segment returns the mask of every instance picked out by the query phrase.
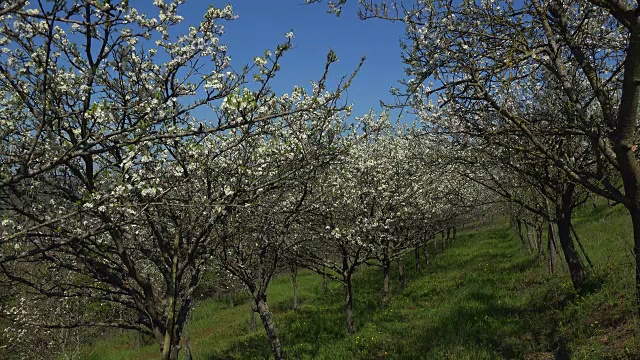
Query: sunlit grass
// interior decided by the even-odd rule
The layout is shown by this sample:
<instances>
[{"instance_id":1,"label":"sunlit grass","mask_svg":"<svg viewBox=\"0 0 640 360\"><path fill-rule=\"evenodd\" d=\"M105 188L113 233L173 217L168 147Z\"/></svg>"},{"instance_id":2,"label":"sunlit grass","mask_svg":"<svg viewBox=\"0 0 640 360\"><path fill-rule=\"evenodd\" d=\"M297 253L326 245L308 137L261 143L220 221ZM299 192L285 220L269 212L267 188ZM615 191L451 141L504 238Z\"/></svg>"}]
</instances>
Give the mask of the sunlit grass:
<instances>
[{"instance_id":1,"label":"sunlit grass","mask_svg":"<svg viewBox=\"0 0 640 360\"><path fill-rule=\"evenodd\" d=\"M357 333L350 337L344 330L341 302L343 289L333 282L326 293L322 291L322 278L308 272L300 272L299 279L301 308L293 311L290 277L284 275L273 280L268 297L285 350L291 359L481 359L511 358L542 359L564 358L591 359L639 356L633 306L633 275L630 222L624 209L592 208L585 207L576 213L576 229L595 267L591 274L597 291L577 295L564 268L553 277L546 273L546 268L527 253L508 227L499 225L461 232L456 242L442 254L435 256L427 269L417 274L413 270L413 256L404 259L409 282L404 289L399 288L396 272L392 285L393 297L386 307L381 300L382 274L378 268L363 268L356 279L355 290ZM258 331L249 331L250 305L237 300L233 308L225 301L206 300L198 303L188 327L192 351L196 359L261 359L270 357L270 348L258 319ZM158 353L157 344L145 345L134 335L117 333L86 348L85 359L155 359Z\"/></svg>"}]
</instances>

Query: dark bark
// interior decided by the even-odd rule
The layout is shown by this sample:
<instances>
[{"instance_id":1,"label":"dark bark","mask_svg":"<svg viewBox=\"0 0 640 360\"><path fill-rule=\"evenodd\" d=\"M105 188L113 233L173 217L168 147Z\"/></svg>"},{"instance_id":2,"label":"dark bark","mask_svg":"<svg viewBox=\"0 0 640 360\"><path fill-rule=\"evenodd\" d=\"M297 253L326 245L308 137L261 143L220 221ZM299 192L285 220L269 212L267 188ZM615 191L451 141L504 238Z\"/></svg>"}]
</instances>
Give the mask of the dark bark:
<instances>
[{"instance_id":1,"label":"dark bark","mask_svg":"<svg viewBox=\"0 0 640 360\"><path fill-rule=\"evenodd\" d=\"M528 251L531 252L533 248L532 249L530 235L528 224L526 221L523 221L524 228L524 232L526 236L526 242Z\"/></svg>"},{"instance_id":2,"label":"dark bark","mask_svg":"<svg viewBox=\"0 0 640 360\"><path fill-rule=\"evenodd\" d=\"M386 256L385 258L382 265L383 271L383 301L386 305L389 301L390 295L390 278L391 266L391 262Z\"/></svg>"},{"instance_id":3,"label":"dark bark","mask_svg":"<svg viewBox=\"0 0 640 360\"><path fill-rule=\"evenodd\" d=\"M530 251L534 251L537 250L536 247L535 241L532 240L531 231L531 224L530 224L526 221L524 221L526 235L527 239L527 243L530 250Z\"/></svg>"},{"instance_id":4,"label":"dark bark","mask_svg":"<svg viewBox=\"0 0 640 360\"><path fill-rule=\"evenodd\" d=\"M414 248L415 267L415 272L418 273L419 273L420 269L420 264L421 260L420 257L420 249L419 245L416 244Z\"/></svg>"},{"instance_id":5,"label":"dark bark","mask_svg":"<svg viewBox=\"0 0 640 360\"><path fill-rule=\"evenodd\" d=\"M544 260L542 261L546 260L545 257L544 248L542 243L543 239L543 234L542 223L538 223L537 225L536 223L536 238L538 250L538 258Z\"/></svg>"},{"instance_id":6,"label":"dark bark","mask_svg":"<svg viewBox=\"0 0 640 360\"><path fill-rule=\"evenodd\" d=\"M348 333L353 335L356 331L354 318L353 305L354 300L353 299L353 289L351 275L349 272L345 277L345 285L344 283L345 291L345 303L344 307L345 311L346 327Z\"/></svg>"},{"instance_id":7,"label":"dark bark","mask_svg":"<svg viewBox=\"0 0 640 360\"><path fill-rule=\"evenodd\" d=\"M548 230L548 253L549 271L553 274L557 272L557 244L555 231L552 223L549 221Z\"/></svg>"},{"instance_id":8,"label":"dark bark","mask_svg":"<svg viewBox=\"0 0 640 360\"><path fill-rule=\"evenodd\" d=\"M350 266L349 259L349 254L345 247L342 251L342 261L341 272L340 272L344 289L345 300L344 305L346 329L349 334L354 334L356 330L355 325L353 306L354 302L353 297L353 292L352 275L356 268L356 265Z\"/></svg>"},{"instance_id":9,"label":"dark bark","mask_svg":"<svg viewBox=\"0 0 640 360\"><path fill-rule=\"evenodd\" d=\"M571 224L573 193L575 186L574 184L568 184L562 195L561 205L556 207L556 214L559 239L570 274L573 285L576 290L581 290L585 279L585 272L584 267L578 253L575 248L573 240L570 233Z\"/></svg>"},{"instance_id":10,"label":"dark bark","mask_svg":"<svg viewBox=\"0 0 640 360\"><path fill-rule=\"evenodd\" d=\"M447 229L446 236L446 240L445 242L447 245L448 248L451 244L451 229L449 226ZM444 234L443 235L444 237Z\"/></svg>"},{"instance_id":11,"label":"dark bark","mask_svg":"<svg viewBox=\"0 0 640 360\"><path fill-rule=\"evenodd\" d=\"M626 57L624 63L624 71L620 103L615 121L615 129L611 137L623 182L627 203L625 204L631 216L634 233L634 248L636 271L636 308L640 317L640 190L640 167L632 147L636 143L636 133L640 92L640 25L633 14L633 19L630 23L629 28L628 46L626 50ZM611 124L613 119L607 119Z\"/></svg>"},{"instance_id":12,"label":"dark bark","mask_svg":"<svg viewBox=\"0 0 640 360\"><path fill-rule=\"evenodd\" d=\"M406 281L407 283L405 272L404 263L402 258L398 258L397 261L398 268L399 280L401 288L404 288L406 285Z\"/></svg>"},{"instance_id":13,"label":"dark bark","mask_svg":"<svg viewBox=\"0 0 640 360\"><path fill-rule=\"evenodd\" d=\"M435 235L432 239L433 243L433 248L434 255L437 255L438 253L438 241Z\"/></svg>"},{"instance_id":14,"label":"dark bark","mask_svg":"<svg viewBox=\"0 0 640 360\"><path fill-rule=\"evenodd\" d=\"M276 360L281 360L286 358L285 354L282 348L281 343L276 330L265 296L261 296L256 302L256 307L264 327L272 348L272 351Z\"/></svg>"},{"instance_id":15,"label":"dark bark","mask_svg":"<svg viewBox=\"0 0 640 360\"><path fill-rule=\"evenodd\" d=\"M634 251L636 266L636 275L635 279L636 281L636 305L638 313L638 316L640 316L640 209L635 209L631 214L634 233Z\"/></svg>"},{"instance_id":16,"label":"dark bark","mask_svg":"<svg viewBox=\"0 0 640 360\"><path fill-rule=\"evenodd\" d=\"M179 233L176 233L173 245L173 250L171 276L169 285L170 289L170 295L167 308L167 316L165 328L165 332L161 351L163 360L177 360L180 349L179 342L180 342L181 324L175 324L178 317L176 309L176 303L178 299L178 284L177 280L178 264L178 258L180 239Z\"/></svg>"},{"instance_id":17,"label":"dark bark","mask_svg":"<svg viewBox=\"0 0 640 360\"><path fill-rule=\"evenodd\" d=\"M528 247L522 232L522 220L518 219L516 220L518 231L519 237L524 247L529 251L530 251L530 248Z\"/></svg>"}]
</instances>

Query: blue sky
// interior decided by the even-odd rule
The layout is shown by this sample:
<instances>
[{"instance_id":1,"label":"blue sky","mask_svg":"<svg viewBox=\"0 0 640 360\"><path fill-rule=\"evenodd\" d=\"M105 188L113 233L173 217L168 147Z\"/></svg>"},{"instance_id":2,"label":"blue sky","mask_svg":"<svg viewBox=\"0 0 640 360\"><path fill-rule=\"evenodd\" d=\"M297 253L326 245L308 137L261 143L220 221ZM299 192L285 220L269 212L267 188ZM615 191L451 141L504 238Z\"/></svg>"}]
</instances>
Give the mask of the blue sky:
<instances>
[{"instance_id":1,"label":"blue sky","mask_svg":"<svg viewBox=\"0 0 640 360\"><path fill-rule=\"evenodd\" d=\"M267 48L273 50L277 44L285 41L285 33L294 30L294 47L281 62L282 70L272 84L277 93L289 92L293 85L307 85L310 80L318 80L322 74L327 52L333 48L340 60L332 67L333 85L343 75L350 73L358 64L361 57L366 56L366 62L349 90L348 101L354 104L354 115L360 115L372 108L379 110L379 100L389 102L393 99L389 94L390 87L398 86L397 81L402 78L404 73L399 42L404 31L404 24L375 20L360 21L357 16L357 1L350 1L339 17L327 13L327 3L306 5L304 0L238 0L231 3L239 18L225 24L226 32L221 41L228 46L233 66L239 70L244 63L252 63L254 56L261 56ZM180 10L186 24L197 23L210 4L222 8L230 2L193 0L187 0ZM137 8L143 11L152 7L149 0Z\"/></svg>"}]
</instances>

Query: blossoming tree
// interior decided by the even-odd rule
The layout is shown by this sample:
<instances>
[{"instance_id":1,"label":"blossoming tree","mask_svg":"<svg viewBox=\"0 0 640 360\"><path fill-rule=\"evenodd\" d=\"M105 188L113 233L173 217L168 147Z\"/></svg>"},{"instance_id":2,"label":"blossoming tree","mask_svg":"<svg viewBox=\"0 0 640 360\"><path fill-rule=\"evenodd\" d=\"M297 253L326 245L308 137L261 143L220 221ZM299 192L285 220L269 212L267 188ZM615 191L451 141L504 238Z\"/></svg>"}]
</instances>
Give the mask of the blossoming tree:
<instances>
[{"instance_id":1,"label":"blossoming tree","mask_svg":"<svg viewBox=\"0 0 640 360\"><path fill-rule=\"evenodd\" d=\"M155 337L164 359L175 359L181 346L180 339L202 271L219 244L218 231L238 207L243 205L254 184L247 184L227 156L250 139L270 134L275 120L304 122L308 114L333 112L342 93L350 84L351 77L330 90L325 83L327 72L336 55L330 54L320 81L304 97L298 89L290 95L275 95L269 84L278 71L280 59L291 46L292 34L287 34L285 41L239 72L232 71L225 47L219 40L223 30L222 21L235 18L231 8L208 8L201 22L181 32L180 1L153 1L158 13L151 15L141 13L125 1L54 1L20 2L0 7L0 77L2 97L0 111L0 204L3 216L0 260L3 282L19 291L6 300L15 305L24 297L23 307L10 306L4 315L16 323L56 329L88 326L132 329ZM23 308L40 299L81 299L89 306L109 305L125 316L80 317L76 320L41 318Z\"/></svg>"}]
</instances>

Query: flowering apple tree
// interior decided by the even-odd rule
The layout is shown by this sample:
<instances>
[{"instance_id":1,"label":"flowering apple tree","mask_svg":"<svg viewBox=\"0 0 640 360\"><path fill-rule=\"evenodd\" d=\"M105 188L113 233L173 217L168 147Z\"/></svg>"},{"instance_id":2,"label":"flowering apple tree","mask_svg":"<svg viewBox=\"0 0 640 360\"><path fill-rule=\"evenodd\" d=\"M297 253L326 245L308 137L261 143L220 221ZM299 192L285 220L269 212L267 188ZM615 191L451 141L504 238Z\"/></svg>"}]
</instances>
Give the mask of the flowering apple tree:
<instances>
[{"instance_id":1,"label":"flowering apple tree","mask_svg":"<svg viewBox=\"0 0 640 360\"><path fill-rule=\"evenodd\" d=\"M144 15L126 1L55 0L0 5L0 77L2 97L0 111L0 208L2 212L0 247L1 280L12 292L3 315L15 326L37 326L50 329L63 329L87 326L131 329L150 335L157 341L164 359L175 359L181 347L180 340L201 274L218 247L220 230L234 211L245 204L255 188L237 168L232 156L247 141L267 136L285 120L300 125L314 114L332 114L343 91L349 86L352 76L329 90L325 82L329 68L336 55L329 56L321 78L308 93L300 89L279 96L270 89L270 80L277 74L281 57L291 48L292 35L239 72L232 70L226 46L221 43L222 22L235 17L230 6L221 9L211 6L200 23L184 29L179 11L184 1L153 1L158 13ZM30 304L46 299L83 299L88 309L107 305L122 310L95 317L43 318L28 310Z\"/></svg>"}]
</instances>

